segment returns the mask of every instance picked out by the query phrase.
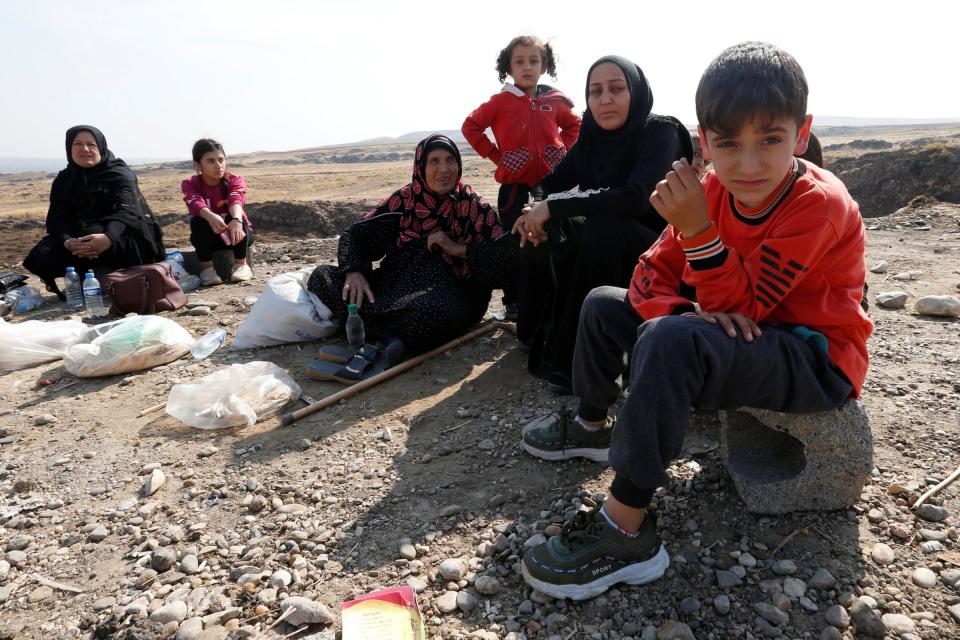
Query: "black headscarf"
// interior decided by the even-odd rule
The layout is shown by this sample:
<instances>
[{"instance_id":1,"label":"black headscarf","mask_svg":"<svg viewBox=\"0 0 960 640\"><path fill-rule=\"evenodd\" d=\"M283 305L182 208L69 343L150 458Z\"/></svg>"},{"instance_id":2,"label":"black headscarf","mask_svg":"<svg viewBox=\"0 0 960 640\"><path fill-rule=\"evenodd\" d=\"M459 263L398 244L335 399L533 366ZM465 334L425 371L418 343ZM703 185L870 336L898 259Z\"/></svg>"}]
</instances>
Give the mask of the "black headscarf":
<instances>
[{"instance_id":1,"label":"black headscarf","mask_svg":"<svg viewBox=\"0 0 960 640\"><path fill-rule=\"evenodd\" d=\"M653 94L640 67L623 57L610 55L598 59L590 68L587 75L585 98L589 105L590 75L598 65L609 62L618 66L624 74L630 95L630 103L626 121L619 129L612 131L605 130L599 126L588 108L584 113L578 142L591 160L584 165L580 181L581 189L601 188L622 185L626 176L620 176L632 167L634 157L643 144L642 140L653 106Z\"/></svg>"},{"instance_id":2,"label":"black headscarf","mask_svg":"<svg viewBox=\"0 0 960 640\"><path fill-rule=\"evenodd\" d=\"M66 130L65 145L68 166L59 172L53 183L47 220L48 233L55 237L84 235L97 232L106 233L115 244L118 240L115 229L119 229L140 247L144 263L162 260L164 255L161 230L140 191L135 174L124 161L116 157L108 148L106 138L100 130L90 125L78 125ZM99 148L101 159L96 166L88 168L76 164L72 158L72 146L75 138L83 130L92 134ZM112 222L123 223L120 227Z\"/></svg>"}]
</instances>

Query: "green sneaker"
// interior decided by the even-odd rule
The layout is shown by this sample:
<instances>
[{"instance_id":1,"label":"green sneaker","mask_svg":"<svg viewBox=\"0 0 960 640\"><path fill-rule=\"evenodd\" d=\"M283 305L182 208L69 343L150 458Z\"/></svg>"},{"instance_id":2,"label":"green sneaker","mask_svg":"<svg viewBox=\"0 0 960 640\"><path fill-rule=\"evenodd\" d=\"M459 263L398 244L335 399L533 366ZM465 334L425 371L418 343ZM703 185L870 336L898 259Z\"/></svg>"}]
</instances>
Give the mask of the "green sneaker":
<instances>
[{"instance_id":1,"label":"green sneaker","mask_svg":"<svg viewBox=\"0 0 960 640\"><path fill-rule=\"evenodd\" d=\"M611 525L600 511L600 505L592 510L578 512L572 521L565 524L560 534L524 553L521 570L525 581L532 587L552 597L579 600L593 598L618 583L637 585L649 583L661 577L669 565L669 555L657 537L655 516L648 511L636 538L627 536Z\"/></svg>"},{"instance_id":2,"label":"green sneaker","mask_svg":"<svg viewBox=\"0 0 960 640\"><path fill-rule=\"evenodd\" d=\"M558 461L581 457L597 462L607 463L612 431L612 427L606 427L595 432L584 429L571 413L564 408L559 414L555 413L535 419L523 429L522 448L535 457L551 461Z\"/></svg>"}]
</instances>

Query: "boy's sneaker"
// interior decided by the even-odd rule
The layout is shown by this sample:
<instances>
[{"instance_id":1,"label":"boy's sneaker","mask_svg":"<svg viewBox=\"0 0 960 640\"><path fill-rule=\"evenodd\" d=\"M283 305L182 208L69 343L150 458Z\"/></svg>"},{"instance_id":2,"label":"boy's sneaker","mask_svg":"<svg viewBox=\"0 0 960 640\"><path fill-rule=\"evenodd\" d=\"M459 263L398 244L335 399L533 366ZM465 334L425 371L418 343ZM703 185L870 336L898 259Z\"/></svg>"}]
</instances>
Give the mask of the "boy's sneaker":
<instances>
[{"instance_id":1,"label":"boy's sneaker","mask_svg":"<svg viewBox=\"0 0 960 640\"><path fill-rule=\"evenodd\" d=\"M231 278L231 282L245 282L251 280L253 276L252 271L248 264L245 263L234 268Z\"/></svg>"},{"instance_id":2,"label":"boy's sneaker","mask_svg":"<svg viewBox=\"0 0 960 640\"><path fill-rule=\"evenodd\" d=\"M560 534L526 551L523 558L521 569L525 581L532 587L552 597L582 600L597 596L618 583L637 585L649 583L661 577L669 565L669 557L656 532L656 517L648 511L636 537L629 536L612 526L597 506L592 511L579 511L572 520L564 525Z\"/></svg>"},{"instance_id":3,"label":"boy's sneaker","mask_svg":"<svg viewBox=\"0 0 960 640\"><path fill-rule=\"evenodd\" d=\"M551 461L558 461L581 457L597 462L607 463L612 431L612 427L605 427L595 431L586 430L566 408L557 413L553 413L536 419L523 428L522 448L535 457Z\"/></svg>"},{"instance_id":4,"label":"boy's sneaker","mask_svg":"<svg viewBox=\"0 0 960 640\"><path fill-rule=\"evenodd\" d=\"M210 267L201 271L200 276L201 285L206 286L221 285L222 281L214 268Z\"/></svg>"}]
</instances>

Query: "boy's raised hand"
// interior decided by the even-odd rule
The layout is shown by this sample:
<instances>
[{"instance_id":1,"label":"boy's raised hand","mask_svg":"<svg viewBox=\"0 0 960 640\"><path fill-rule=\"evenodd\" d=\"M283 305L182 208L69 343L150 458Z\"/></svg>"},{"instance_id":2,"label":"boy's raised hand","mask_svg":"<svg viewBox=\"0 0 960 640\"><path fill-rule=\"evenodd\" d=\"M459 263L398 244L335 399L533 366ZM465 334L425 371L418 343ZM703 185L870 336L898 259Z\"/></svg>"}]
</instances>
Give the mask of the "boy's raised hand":
<instances>
[{"instance_id":1,"label":"boy's raised hand","mask_svg":"<svg viewBox=\"0 0 960 640\"><path fill-rule=\"evenodd\" d=\"M673 162L673 169L657 185L650 197L651 204L662 217L685 237L692 237L707 229L711 223L707 213L705 193L696 175L685 158Z\"/></svg>"}]
</instances>

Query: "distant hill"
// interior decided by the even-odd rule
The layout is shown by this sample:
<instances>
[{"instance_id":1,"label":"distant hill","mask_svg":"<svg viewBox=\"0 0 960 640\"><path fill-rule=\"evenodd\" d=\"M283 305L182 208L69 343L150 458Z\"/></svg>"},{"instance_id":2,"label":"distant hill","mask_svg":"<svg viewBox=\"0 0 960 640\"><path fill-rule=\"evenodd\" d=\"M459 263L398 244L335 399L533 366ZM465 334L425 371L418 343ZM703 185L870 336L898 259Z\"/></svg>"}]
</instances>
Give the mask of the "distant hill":
<instances>
[{"instance_id":1,"label":"distant hill","mask_svg":"<svg viewBox=\"0 0 960 640\"><path fill-rule=\"evenodd\" d=\"M458 144L467 142L459 130L435 130L433 131L420 131L410 132L397 137L393 137L383 136L346 144L353 144L357 145L366 144L389 144L409 142L416 143L434 133L445 135Z\"/></svg>"}]
</instances>

